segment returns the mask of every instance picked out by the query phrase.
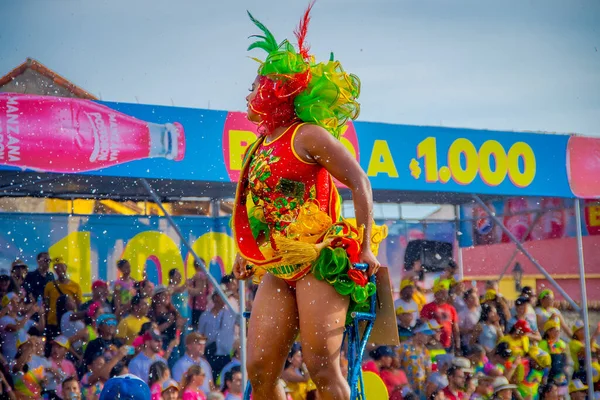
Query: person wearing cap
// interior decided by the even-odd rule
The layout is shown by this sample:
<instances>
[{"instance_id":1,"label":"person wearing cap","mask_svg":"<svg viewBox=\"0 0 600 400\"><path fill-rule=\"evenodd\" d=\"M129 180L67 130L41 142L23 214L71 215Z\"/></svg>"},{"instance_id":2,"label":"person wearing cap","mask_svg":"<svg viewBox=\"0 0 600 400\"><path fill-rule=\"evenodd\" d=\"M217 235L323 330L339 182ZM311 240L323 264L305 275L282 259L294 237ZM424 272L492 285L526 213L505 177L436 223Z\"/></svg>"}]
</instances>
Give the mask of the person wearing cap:
<instances>
[{"instance_id":1,"label":"person wearing cap","mask_svg":"<svg viewBox=\"0 0 600 400\"><path fill-rule=\"evenodd\" d=\"M502 295L499 290L499 284L497 280L487 280L485 287L485 292L481 300L481 304L487 303L495 306L500 318L500 323L502 327L506 327L507 321L511 315L507 300Z\"/></svg>"},{"instance_id":2,"label":"person wearing cap","mask_svg":"<svg viewBox=\"0 0 600 400\"><path fill-rule=\"evenodd\" d=\"M448 303L449 281L439 281L433 288L435 301L425 305L421 311L420 317L425 320L436 319L442 326L440 342L446 351L453 351L460 352L460 338L458 314L453 306Z\"/></svg>"},{"instance_id":3,"label":"person wearing cap","mask_svg":"<svg viewBox=\"0 0 600 400\"><path fill-rule=\"evenodd\" d=\"M209 393L214 386L213 372L211 367L207 360L203 357L206 346L206 338L197 332L192 332L186 336L185 341L186 352L175 364L172 369L172 376L176 381L180 381L191 365L199 365L207 376L201 388L204 393Z\"/></svg>"},{"instance_id":4,"label":"person wearing cap","mask_svg":"<svg viewBox=\"0 0 600 400\"><path fill-rule=\"evenodd\" d=\"M68 376L77 376L77 371L73 363L65 358L70 346L69 340L64 335L59 335L52 342L51 354L49 359L51 364L50 368L46 370L47 380L44 392L49 395L50 398L57 398L54 396L58 395L58 398L62 398L62 383Z\"/></svg>"},{"instance_id":5,"label":"person wearing cap","mask_svg":"<svg viewBox=\"0 0 600 400\"><path fill-rule=\"evenodd\" d=\"M544 334L543 328L545 324L549 319L558 318L562 329L568 337L572 337L572 332L566 323L562 314L558 309L554 307L554 295L553 291L549 289L545 289L540 292L538 296L538 300L536 304L535 311L537 319L537 324L540 329L542 329L539 333Z\"/></svg>"},{"instance_id":6,"label":"person wearing cap","mask_svg":"<svg viewBox=\"0 0 600 400\"><path fill-rule=\"evenodd\" d=\"M150 366L155 362L160 361L166 364L168 363L159 355L162 349L162 337L159 331L152 329L143 334L144 342L142 349L130 362L128 367L131 374L135 375L146 382L148 382Z\"/></svg>"},{"instance_id":7,"label":"person wearing cap","mask_svg":"<svg viewBox=\"0 0 600 400\"><path fill-rule=\"evenodd\" d=\"M573 376L579 378L582 382L587 383L586 365L585 361L586 357L586 349L584 327L584 322L581 320L577 320L572 327L573 334L570 342L569 343L569 350L573 364L574 373ZM600 325L599 323L596 330L591 336L592 341L591 346L592 354L598 352L600 348L596 342L596 338L600 333Z\"/></svg>"},{"instance_id":8,"label":"person wearing cap","mask_svg":"<svg viewBox=\"0 0 600 400\"><path fill-rule=\"evenodd\" d=\"M547 321L544 326L544 335L543 339L539 344L539 348L549 354L551 358L551 368L549 372L549 376L551 379L560 374L566 374L565 368L567 367L567 345L560 337L560 322L557 317Z\"/></svg>"},{"instance_id":9,"label":"person wearing cap","mask_svg":"<svg viewBox=\"0 0 600 400\"><path fill-rule=\"evenodd\" d=\"M396 313L398 328L399 337L400 341L404 341L411 337L412 337L414 325L413 324L413 316L417 309L416 306L414 309L406 308L400 305L396 309Z\"/></svg>"},{"instance_id":10,"label":"person wearing cap","mask_svg":"<svg viewBox=\"0 0 600 400\"><path fill-rule=\"evenodd\" d=\"M569 394L571 400L585 400L587 396L588 386L578 379L574 379L568 384Z\"/></svg>"},{"instance_id":11,"label":"person wearing cap","mask_svg":"<svg viewBox=\"0 0 600 400\"><path fill-rule=\"evenodd\" d=\"M444 395L447 400L461 400L466 399L466 375L464 370L461 366L453 365L448 369L447 373L448 380L448 385L443 390Z\"/></svg>"},{"instance_id":12,"label":"person wearing cap","mask_svg":"<svg viewBox=\"0 0 600 400\"><path fill-rule=\"evenodd\" d=\"M436 370L431 372L428 377L427 381L426 390L426 398L429 400L434 392L442 390L449 385L447 373L448 369L452 366L452 362L454 358L454 355L445 353L447 354L440 354L435 357Z\"/></svg>"},{"instance_id":13,"label":"person wearing cap","mask_svg":"<svg viewBox=\"0 0 600 400\"><path fill-rule=\"evenodd\" d=\"M113 313L113 307L111 303L108 299L109 291L108 284L101 280L97 280L93 282L91 287L92 291L92 295L91 299L82 304L79 308L76 314L80 319L84 319L90 306L95 303L99 304L101 308L103 313Z\"/></svg>"},{"instance_id":14,"label":"person wearing cap","mask_svg":"<svg viewBox=\"0 0 600 400\"><path fill-rule=\"evenodd\" d=\"M11 264L11 273L10 275L12 280L11 291L16 291L16 292L20 291L24 283L26 277L28 273L28 267L22 260L18 259Z\"/></svg>"},{"instance_id":15,"label":"person wearing cap","mask_svg":"<svg viewBox=\"0 0 600 400\"><path fill-rule=\"evenodd\" d=\"M510 331L514 325L518 320L525 320L527 321L532 332L528 334L528 335L531 340L535 340L539 342L542 339L540 333L538 332L537 319L533 313L533 316L527 312L529 304L529 299L525 297L520 297L515 301L514 314L511 318L507 323L507 330Z\"/></svg>"},{"instance_id":16,"label":"person wearing cap","mask_svg":"<svg viewBox=\"0 0 600 400\"><path fill-rule=\"evenodd\" d=\"M142 325L151 321L147 316L149 311L148 303L142 299L138 294L130 300L131 311L129 315L128 315L119 322L116 332L116 337L122 340L126 345L131 345L141 329Z\"/></svg>"},{"instance_id":17,"label":"person wearing cap","mask_svg":"<svg viewBox=\"0 0 600 400\"><path fill-rule=\"evenodd\" d=\"M121 346L121 341L115 337L117 322L116 316L113 314L101 314L96 321L98 337L90 341L86 346L83 357L85 365L88 365L92 362L95 355L107 353L112 354L112 349Z\"/></svg>"},{"instance_id":18,"label":"person wearing cap","mask_svg":"<svg viewBox=\"0 0 600 400\"><path fill-rule=\"evenodd\" d=\"M47 284L55 279L53 273L49 271L50 267L51 259L49 256L48 252L42 252L37 255L37 263L38 267L36 270L28 272L23 283L23 286L28 295L32 295L35 301L44 296L44 291Z\"/></svg>"},{"instance_id":19,"label":"person wearing cap","mask_svg":"<svg viewBox=\"0 0 600 400\"><path fill-rule=\"evenodd\" d=\"M530 343L529 339L527 335L531 330L526 320L518 320L513 326L509 333L500 339L500 343L504 342L508 343L511 349L513 356L523 356L529 351Z\"/></svg>"},{"instance_id":20,"label":"person wearing cap","mask_svg":"<svg viewBox=\"0 0 600 400\"><path fill-rule=\"evenodd\" d=\"M531 346L529 353L529 370L524 378L524 379L518 381L517 389L524 399L531 396L531 399L537 399L540 385L545 381L548 376L547 372L547 368L551 366L552 362L551 355L536 346ZM550 372L550 379L554 376Z\"/></svg>"},{"instance_id":21,"label":"person wearing cap","mask_svg":"<svg viewBox=\"0 0 600 400\"><path fill-rule=\"evenodd\" d=\"M400 288L399 298L394 301L394 307L396 310L396 314L398 317L398 309L401 308L404 310L414 310L412 313L413 316L409 327L413 327L416 325L419 315L419 308L413 297L415 290L416 292L414 280L405 278L401 281ZM400 321L398 318L398 323L400 326Z\"/></svg>"},{"instance_id":22,"label":"person wearing cap","mask_svg":"<svg viewBox=\"0 0 600 400\"><path fill-rule=\"evenodd\" d=\"M430 353L426 346L434 332L429 327L428 323L420 323L415 327L413 337L401 343L398 349L400 367L405 373L414 391L419 397L424 398L426 393L426 382L432 366Z\"/></svg>"},{"instance_id":23,"label":"person wearing cap","mask_svg":"<svg viewBox=\"0 0 600 400\"><path fill-rule=\"evenodd\" d=\"M151 398L151 394L150 389L144 381L133 375L128 374L109 379L105 384L100 395L99 400L113 400L117 399L122 400L147 400Z\"/></svg>"},{"instance_id":24,"label":"person wearing cap","mask_svg":"<svg viewBox=\"0 0 600 400\"><path fill-rule=\"evenodd\" d=\"M162 400L178 400L179 396L180 389L178 383L172 379L168 379L162 384L161 397Z\"/></svg>"},{"instance_id":25,"label":"person wearing cap","mask_svg":"<svg viewBox=\"0 0 600 400\"><path fill-rule=\"evenodd\" d=\"M516 385L510 384L508 379L504 377L498 377L494 379L492 384L493 390L493 395L492 400L511 400L513 397L513 393L517 387Z\"/></svg>"}]
</instances>

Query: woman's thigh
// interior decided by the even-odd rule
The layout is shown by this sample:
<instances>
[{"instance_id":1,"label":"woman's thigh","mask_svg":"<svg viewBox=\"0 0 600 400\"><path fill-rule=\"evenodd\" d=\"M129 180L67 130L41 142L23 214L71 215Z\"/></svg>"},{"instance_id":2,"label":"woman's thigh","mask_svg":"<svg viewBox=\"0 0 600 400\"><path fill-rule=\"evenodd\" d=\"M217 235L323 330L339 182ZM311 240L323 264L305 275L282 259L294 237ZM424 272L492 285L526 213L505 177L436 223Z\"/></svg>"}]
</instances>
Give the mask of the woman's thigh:
<instances>
[{"instance_id":1,"label":"woman's thigh","mask_svg":"<svg viewBox=\"0 0 600 400\"><path fill-rule=\"evenodd\" d=\"M275 374L277 378L282 371L286 359L298 331L298 314L294 290L282 280L266 273L259 287L253 305L248 330L248 343L247 352L249 368L254 367L261 369L260 373Z\"/></svg>"},{"instance_id":2,"label":"woman's thigh","mask_svg":"<svg viewBox=\"0 0 600 400\"><path fill-rule=\"evenodd\" d=\"M346 316L349 304L349 297L338 294L332 286L326 282L318 280L310 273L296 284L296 298L299 315L300 331L304 359L309 369L317 367L341 376L341 370L339 361ZM315 371L311 371L311 376L315 375Z\"/></svg>"}]
</instances>

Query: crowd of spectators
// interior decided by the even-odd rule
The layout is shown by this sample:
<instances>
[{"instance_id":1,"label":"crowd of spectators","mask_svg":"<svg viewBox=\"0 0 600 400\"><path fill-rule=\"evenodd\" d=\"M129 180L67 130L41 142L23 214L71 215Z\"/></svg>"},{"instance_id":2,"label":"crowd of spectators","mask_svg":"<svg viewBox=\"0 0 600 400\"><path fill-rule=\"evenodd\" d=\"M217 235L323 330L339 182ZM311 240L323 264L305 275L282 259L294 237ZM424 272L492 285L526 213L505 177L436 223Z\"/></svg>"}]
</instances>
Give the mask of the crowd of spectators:
<instances>
[{"instance_id":1,"label":"crowd of spectators","mask_svg":"<svg viewBox=\"0 0 600 400\"><path fill-rule=\"evenodd\" d=\"M79 283L69 279L68 265L59 259L51 259L46 251L37 255L37 268L32 269L20 260L13 262L10 270L0 270L0 345L0 399L99 399L106 383L112 377L135 377L147 384L151 394L149 399L178 399L191 400L218 399L237 400L242 398L242 375L240 365L239 331L235 315L211 286L201 267L195 264L196 274L185 281L177 269L169 270L168 285L155 285L146 279L137 282L131 275L131 264L126 260L120 260L116 266L120 275L114 283L97 280L92 283L91 297L85 300ZM226 275L221 283L234 307L237 303L237 281Z\"/></svg>"},{"instance_id":2,"label":"crowd of spectators","mask_svg":"<svg viewBox=\"0 0 600 400\"><path fill-rule=\"evenodd\" d=\"M168 272L168 285L155 285L146 279L138 281L131 277L131 264L125 259L117 262L118 278L114 282L93 281L89 298L84 297L79 283L69 279L68 266L59 259L51 259L46 251L37 255L37 268L32 269L17 259L8 271L0 270L0 399L78 399L105 400L115 390L134 390L152 400L168 399L199 400L212 399L241 400L243 391L237 314L239 310L238 281L227 275L220 282L229 304L212 288L200 265L195 265L195 274L185 281L177 268ZM489 281L481 294L476 287L457 280L453 262L428 291L423 288L418 260L403 277L395 304L400 346L369 347L363 363L363 370L377 374L384 381L391 400L544 400L585 399L590 384L600 393L600 350L595 341L584 343L582 321L569 325L555 306L552 290L545 289L536 294L532 288L525 287L514 304L508 302L499 291L497 282ZM301 346L296 342L289 353L280 380L289 400L317 400L316 388L303 362ZM585 367L586 346L591 349L595 374L592 382L588 382ZM342 372L347 375L347 359L341 356Z\"/></svg>"},{"instance_id":3,"label":"crowd of spectators","mask_svg":"<svg viewBox=\"0 0 600 400\"><path fill-rule=\"evenodd\" d=\"M383 346L372 349L362 369L378 374L386 385L391 399L462 400L497 399L533 400L582 399L587 396L588 385L592 385L600 399L600 366L598 362L600 351L595 339L590 344L584 341L584 326L582 321L569 325L555 304L553 291L545 289L536 294L532 287L524 287L515 303L510 305L500 292L496 281L487 281L484 293L480 293L476 286L462 282L456 278L456 264L451 262L448 267L434 283L430 294L421 285L420 264L417 260L402 279L399 297L395 302L400 344L395 348ZM588 383L585 367L586 347L590 347L594 372L593 381ZM600 334L600 325L593 334L594 339ZM433 296L433 301L427 302L427 298Z\"/></svg>"}]
</instances>

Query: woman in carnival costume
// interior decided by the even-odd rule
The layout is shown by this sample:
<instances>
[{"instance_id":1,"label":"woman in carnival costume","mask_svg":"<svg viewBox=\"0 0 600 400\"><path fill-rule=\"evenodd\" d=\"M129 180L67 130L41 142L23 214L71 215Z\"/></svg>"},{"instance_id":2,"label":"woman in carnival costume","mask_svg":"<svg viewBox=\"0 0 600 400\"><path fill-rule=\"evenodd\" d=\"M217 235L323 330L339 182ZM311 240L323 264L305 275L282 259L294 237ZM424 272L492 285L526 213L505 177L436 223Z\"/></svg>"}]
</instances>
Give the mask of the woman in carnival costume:
<instances>
[{"instance_id":1,"label":"woman in carnival costume","mask_svg":"<svg viewBox=\"0 0 600 400\"><path fill-rule=\"evenodd\" d=\"M234 273L239 280L253 276L256 282L261 281L253 306L248 333L247 368L255 399L285 399L285 395L277 383L290 348L299 332L306 365L322 399L349 399L349 388L340 369L340 350L346 318L352 310L368 310L369 298L377 288L367 279L380 268L376 255L379 242L386 236L385 228L374 226L372 219L372 193L369 180L355 159L339 140L348 121L358 116L360 83L356 76L346 73L332 55L328 62L318 63L310 56L305 41L311 5L306 11L296 33L298 51L288 40L278 43L268 29L250 15L251 21L263 32L248 49L264 49L268 54L265 61L261 61L257 76L247 97L248 119L258 125L259 138L247 149L237 189L232 225L239 252L234 263ZM340 214L340 200L332 176L351 189L354 201L356 221L344 220ZM368 264L367 274L352 267L356 263Z\"/></svg>"}]
</instances>

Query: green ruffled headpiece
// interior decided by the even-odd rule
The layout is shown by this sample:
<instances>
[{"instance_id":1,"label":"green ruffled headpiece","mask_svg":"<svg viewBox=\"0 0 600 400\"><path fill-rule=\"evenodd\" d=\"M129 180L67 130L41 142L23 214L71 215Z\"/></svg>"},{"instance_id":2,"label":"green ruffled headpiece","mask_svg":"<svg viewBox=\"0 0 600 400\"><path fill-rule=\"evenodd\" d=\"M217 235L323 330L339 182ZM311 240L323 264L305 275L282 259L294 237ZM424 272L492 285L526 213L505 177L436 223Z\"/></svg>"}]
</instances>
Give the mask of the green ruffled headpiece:
<instances>
[{"instance_id":1,"label":"green ruffled headpiece","mask_svg":"<svg viewBox=\"0 0 600 400\"><path fill-rule=\"evenodd\" d=\"M333 52L326 63L316 63L314 57L310 56L305 41L312 3L307 9L301 22L295 33L298 44L298 51L287 39L282 42L278 43L271 32L248 12L250 19L264 34L250 36L259 39L250 45L248 50L259 48L267 52L267 58L263 61L253 58L260 63L258 74L275 82L274 93L280 99L285 99L293 96L293 106L296 116L302 121L316 124L326 129L337 138L341 136L342 129L348 120L358 118L360 107L356 100L360 93L360 82L357 76L345 72L338 61L334 61Z\"/></svg>"}]
</instances>

